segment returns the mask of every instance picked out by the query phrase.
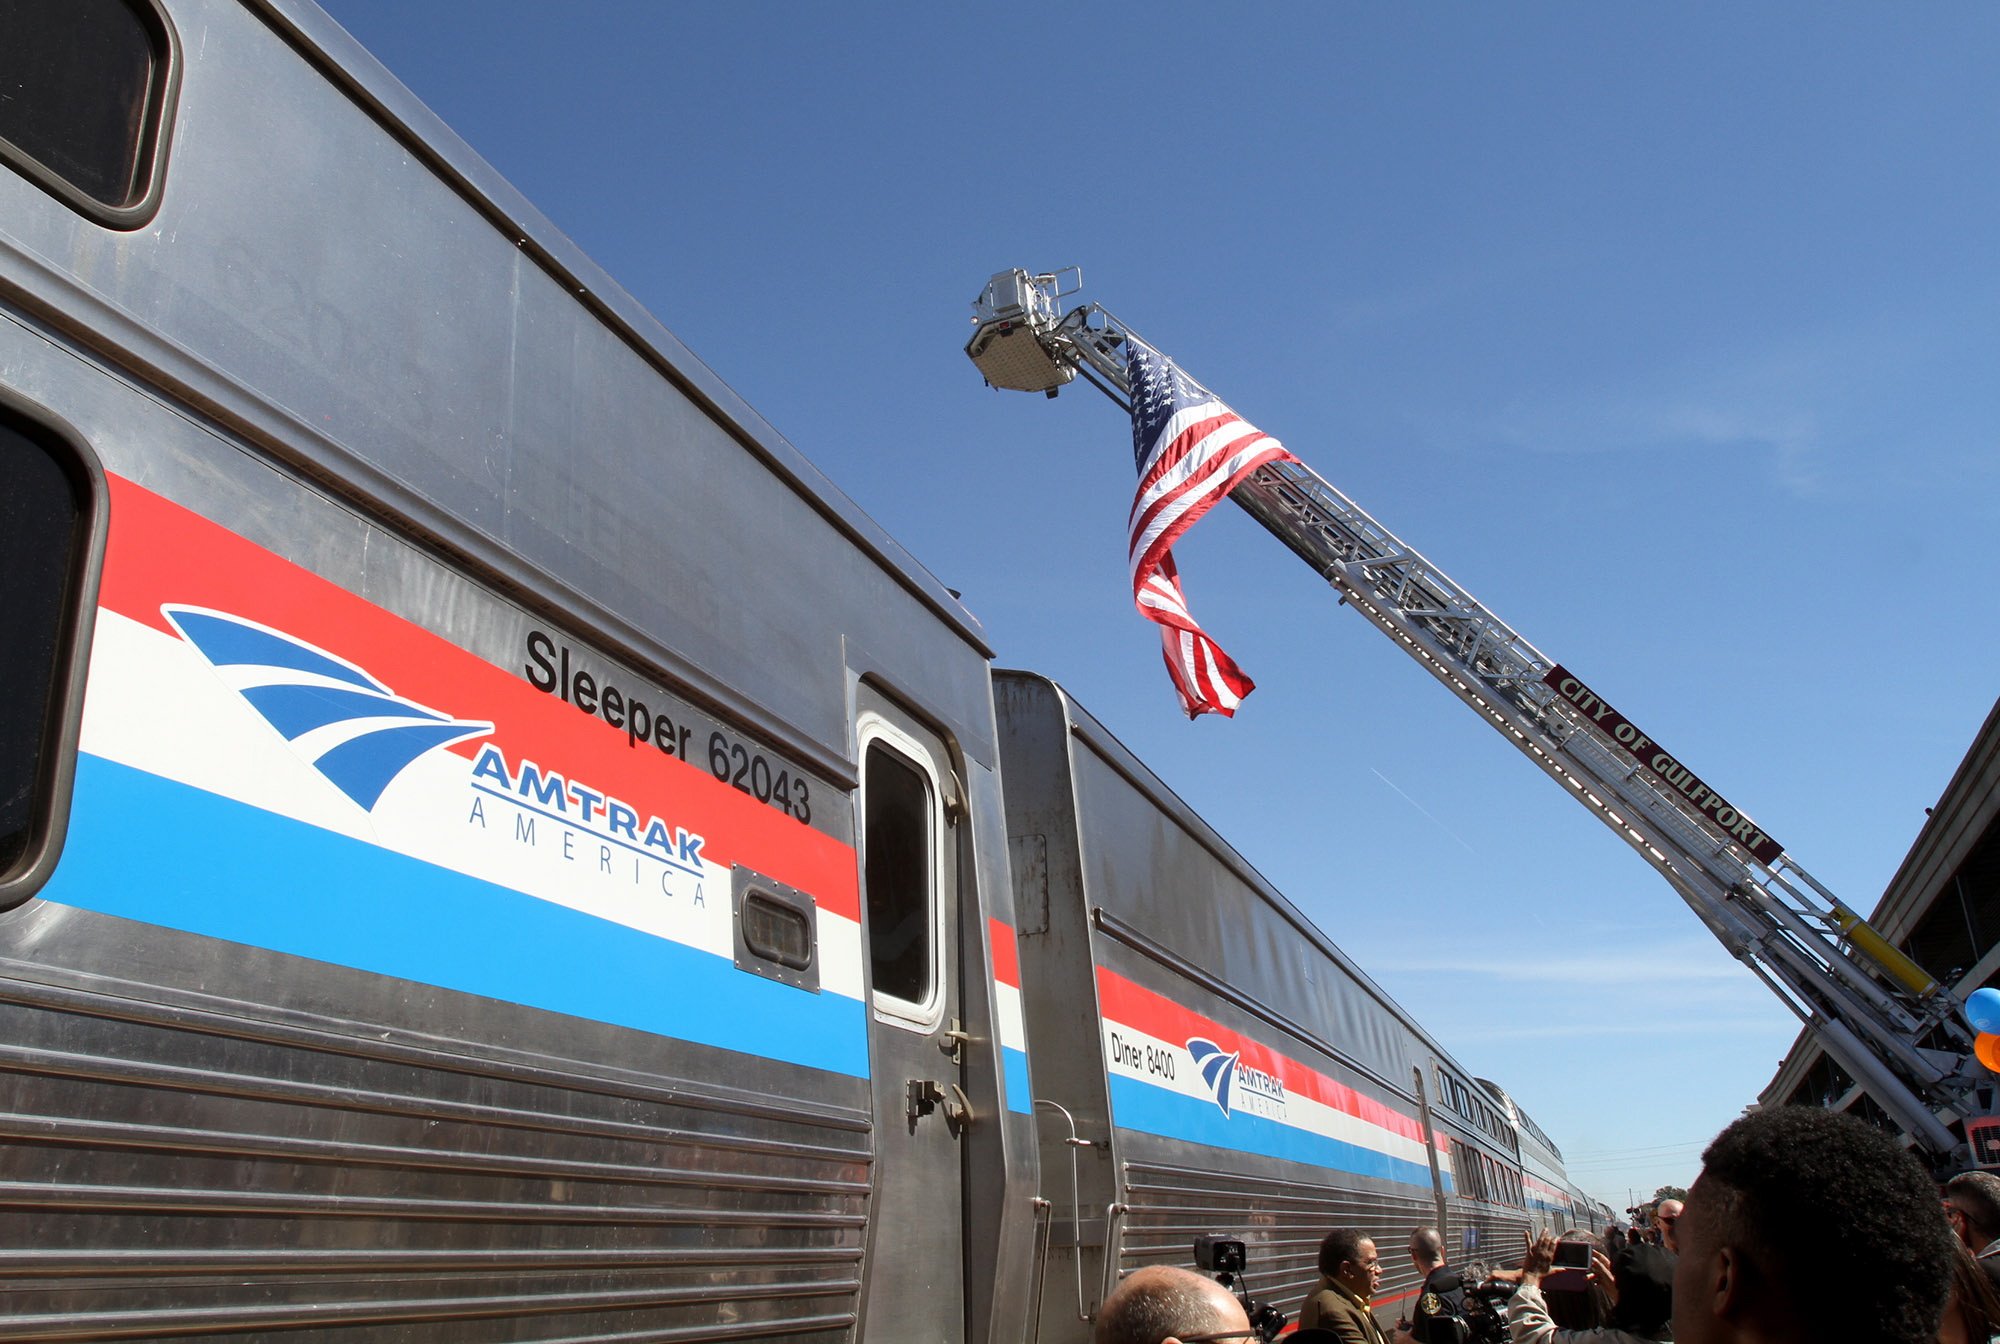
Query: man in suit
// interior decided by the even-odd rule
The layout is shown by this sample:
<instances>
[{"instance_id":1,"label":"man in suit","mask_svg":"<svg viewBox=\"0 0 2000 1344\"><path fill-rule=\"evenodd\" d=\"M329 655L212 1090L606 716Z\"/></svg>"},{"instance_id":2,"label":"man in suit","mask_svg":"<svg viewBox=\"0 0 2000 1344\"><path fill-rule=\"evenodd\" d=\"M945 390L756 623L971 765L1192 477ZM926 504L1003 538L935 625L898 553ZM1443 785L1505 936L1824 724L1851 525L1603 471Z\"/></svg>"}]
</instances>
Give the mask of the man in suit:
<instances>
[{"instance_id":1,"label":"man in suit","mask_svg":"<svg viewBox=\"0 0 2000 1344\"><path fill-rule=\"evenodd\" d=\"M1382 1273L1380 1259L1374 1241L1355 1229L1341 1228L1330 1232L1322 1241L1318 1257L1320 1288L1306 1299L1299 1320L1300 1328L1328 1330L1344 1344L1389 1344L1372 1311L1372 1295L1380 1285Z\"/></svg>"}]
</instances>

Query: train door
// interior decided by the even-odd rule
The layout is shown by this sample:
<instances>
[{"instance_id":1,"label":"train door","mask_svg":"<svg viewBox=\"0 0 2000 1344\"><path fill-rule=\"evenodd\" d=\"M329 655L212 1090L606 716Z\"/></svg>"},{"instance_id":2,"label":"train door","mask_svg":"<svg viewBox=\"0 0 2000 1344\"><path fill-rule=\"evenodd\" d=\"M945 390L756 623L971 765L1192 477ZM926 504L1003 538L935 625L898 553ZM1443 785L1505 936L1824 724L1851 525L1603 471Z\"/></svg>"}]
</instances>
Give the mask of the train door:
<instances>
[{"instance_id":1,"label":"train door","mask_svg":"<svg viewBox=\"0 0 2000 1344\"><path fill-rule=\"evenodd\" d=\"M1420 1064L1412 1068L1414 1090L1418 1105L1420 1124L1428 1162L1435 1215L1435 1226L1442 1234L1447 1226L1447 1203L1441 1176L1439 1153L1439 1139L1433 1120L1425 1082L1425 1070Z\"/></svg>"},{"instance_id":2,"label":"train door","mask_svg":"<svg viewBox=\"0 0 2000 1344\"><path fill-rule=\"evenodd\" d=\"M964 1130L971 1120L962 1085L957 817L964 810L944 745L863 688L857 734L861 769L860 840L867 954L870 965L870 1048L876 1122L874 1190L862 1335L870 1341L960 1340L964 1332Z\"/></svg>"}]
</instances>

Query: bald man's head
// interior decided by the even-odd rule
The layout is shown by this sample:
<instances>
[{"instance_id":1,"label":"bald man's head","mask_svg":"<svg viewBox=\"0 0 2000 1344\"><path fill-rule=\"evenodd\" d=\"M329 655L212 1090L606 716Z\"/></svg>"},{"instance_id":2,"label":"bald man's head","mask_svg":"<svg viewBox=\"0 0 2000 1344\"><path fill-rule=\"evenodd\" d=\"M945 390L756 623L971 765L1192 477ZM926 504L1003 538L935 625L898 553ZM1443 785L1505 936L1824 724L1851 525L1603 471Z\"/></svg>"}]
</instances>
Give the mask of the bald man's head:
<instances>
[{"instance_id":1,"label":"bald man's head","mask_svg":"<svg viewBox=\"0 0 2000 1344\"><path fill-rule=\"evenodd\" d=\"M1660 1201L1655 1210L1654 1219L1661 1231L1663 1243L1668 1250L1678 1252L1679 1248L1677 1227L1684 1210L1683 1200L1668 1198Z\"/></svg>"},{"instance_id":2,"label":"bald man's head","mask_svg":"<svg viewBox=\"0 0 2000 1344\"><path fill-rule=\"evenodd\" d=\"M1236 1298L1215 1281L1187 1270L1165 1266L1148 1266L1128 1275L1098 1309L1092 1344L1161 1344L1165 1341L1249 1329L1248 1319Z\"/></svg>"}]
</instances>

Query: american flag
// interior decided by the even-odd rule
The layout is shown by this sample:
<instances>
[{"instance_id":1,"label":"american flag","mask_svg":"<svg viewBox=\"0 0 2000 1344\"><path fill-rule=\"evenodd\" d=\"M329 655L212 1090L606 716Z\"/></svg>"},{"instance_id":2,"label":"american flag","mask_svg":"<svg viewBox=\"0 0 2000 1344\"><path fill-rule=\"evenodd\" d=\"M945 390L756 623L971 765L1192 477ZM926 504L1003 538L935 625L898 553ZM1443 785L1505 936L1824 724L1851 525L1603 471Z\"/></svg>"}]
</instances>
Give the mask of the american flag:
<instances>
[{"instance_id":1,"label":"american flag","mask_svg":"<svg viewBox=\"0 0 2000 1344\"><path fill-rule=\"evenodd\" d=\"M1142 615L1160 625L1165 663L1189 718L1211 712L1229 716L1255 685L1191 617L1169 548L1243 478L1268 462L1294 459L1281 443L1248 424L1164 357L1136 341L1128 342L1128 369L1138 486L1129 518L1129 557L1135 601Z\"/></svg>"}]
</instances>

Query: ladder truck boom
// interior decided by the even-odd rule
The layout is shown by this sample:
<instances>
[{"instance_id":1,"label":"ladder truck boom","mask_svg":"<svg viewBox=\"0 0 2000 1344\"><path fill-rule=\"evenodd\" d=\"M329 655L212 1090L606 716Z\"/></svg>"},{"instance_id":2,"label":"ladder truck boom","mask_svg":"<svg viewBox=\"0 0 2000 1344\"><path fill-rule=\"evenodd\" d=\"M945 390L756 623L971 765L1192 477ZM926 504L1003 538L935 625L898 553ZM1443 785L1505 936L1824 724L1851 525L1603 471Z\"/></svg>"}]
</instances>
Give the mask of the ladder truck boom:
<instances>
[{"instance_id":1,"label":"ladder truck boom","mask_svg":"<svg viewBox=\"0 0 2000 1344\"><path fill-rule=\"evenodd\" d=\"M1231 497L1320 576L1351 606L1659 870L1703 924L1801 1019L1822 1046L1939 1165L1967 1162L1963 1123L1984 1113L1974 1089L1991 1094L1952 996L1814 878L1775 841L1565 668L1539 651L1417 551L1300 461L1266 464L1234 489ZM1128 345L1153 348L1095 302L1060 311L1062 301L1080 291L1080 271L1038 274L1017 270L996 274L974 304L976 329L965 350L991 386L1048 395L1081 376L1129 412Z\"/></svg>"}]
</instances>

